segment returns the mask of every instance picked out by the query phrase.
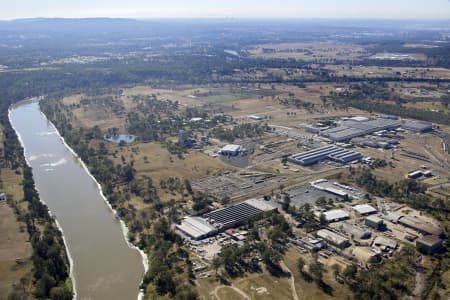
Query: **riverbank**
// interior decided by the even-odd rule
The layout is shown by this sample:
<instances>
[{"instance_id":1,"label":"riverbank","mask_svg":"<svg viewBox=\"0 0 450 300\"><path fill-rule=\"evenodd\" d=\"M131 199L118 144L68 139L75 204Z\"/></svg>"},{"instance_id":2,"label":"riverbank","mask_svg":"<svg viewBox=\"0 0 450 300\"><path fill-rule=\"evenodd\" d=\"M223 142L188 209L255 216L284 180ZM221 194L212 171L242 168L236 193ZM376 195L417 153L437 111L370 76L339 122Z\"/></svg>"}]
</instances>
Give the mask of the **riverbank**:
<instances>
[{"instance_id":1,"label":"riverbank","mask_svg":"<svg viewBox=\"0 0 450 300\"><path fill-rule=\"evenodd\" d=\"M129 230L124 221L120 219L116 211L109 202L103 191L102 186L92 174L87 166L77 153L70 147L64 138L60 133L54 124L49 120L45 114L41 111L41 115L49 122L64 145L78 161L82 167L89 176L95 183L104 202L120 223L121 224L122 232L124 238L129 248L138 251L142 259L142 263L144 267L144 274L148 272L149 266L148 258L143 250L131 243L129 239L128 234ZM140 300L144 298L144 292L140 289L137 299ZM69 255L71 261L71 265L73 265L72 260ZM140 284L141 285L143 281L143 276ZM74 278L72 282L75 282Z\"/></svg>"}]
</instances>

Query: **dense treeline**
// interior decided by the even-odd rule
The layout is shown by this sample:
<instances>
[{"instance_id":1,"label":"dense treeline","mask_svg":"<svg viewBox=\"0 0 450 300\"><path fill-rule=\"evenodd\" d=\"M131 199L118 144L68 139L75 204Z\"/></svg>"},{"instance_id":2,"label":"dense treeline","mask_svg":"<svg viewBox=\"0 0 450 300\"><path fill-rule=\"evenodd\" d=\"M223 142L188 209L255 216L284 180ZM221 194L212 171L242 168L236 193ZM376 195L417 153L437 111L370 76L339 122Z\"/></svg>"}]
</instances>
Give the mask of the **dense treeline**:
<instances>
[{"instance_id":1,"label":"dense treeline","mask_svg":"<svg viewBox=\"0 0 450 300\"><path fill-rule=\"evenodd\" d=\"M258 124L245 123L241 124L231 127L233 128L225 128L220 126L213 129L211 135L221 140L226 140L224 141L232 142L236 139L241 138L248 138L259 137L263 135L268 128L266 125L262 126Z\"/></svg>"},{"instance_id":2,"label":"dense treeline","mask_svg":"<svg viewBox=\"0 0 450 300\"><path fill-rule=\"evenodd\" d=\"M413 107L407 107L403 105L403 100L398 97L393 96L385 84L364 83L351 85L350 92L340 93L333 93L331 98L337 106L345 108L353 107L370 112L376 112L394 115L437 123L448 125L450 125L450 116L448 113L421 109ZM397 102L395 104L391 104L384 102L388 100Z\"/></svg>"},{"instance_id":3,"label":"dense treeline","mask_svg":"<svg viewBox=\"0 0 450 300\"><path fill-rule=\"evenodd\" d=\"M23 186L24 200L27 204L26 209L19 205L14 200L10 201L18 217L18 220L25 223L30 239L31 245L33 250L32 254L34 285L33 295L38 299L72 299L72 288L69 276L69 263L62 235L56 225L55 221L49 214L47 206L40 201L39 196L35 188L31 168L27 166L22 155L23 151L17 138L9 123L4 123L7 114L3 111L2 113L3 117L2 122L6 138L4 142L4 150L6 162L12 169L19 170L21 169L23 174ZM26 290L15 289L9 297L12 299L21 299L28 298Z\"/></svg>"},{"instance_id":4,"label":"dense treeline","mask_svg":"<svg viewBox=\"0 0 450 300\"><path fill-rule=\"evenodd\" d=\"M348 283L354 294L354 299L391 300L402 299L411 293L415 285L415 275L416 259L414 249L409 246L406 246L391 259L387 260L382 264L373 266L371 270L360 270L354 265L349 266L342 272L346 282Z\"/></svg>"},{"instance_id":5,"label":"dense treeline","mask_svg":"<svg viewBox=\"0 0 450 300\"><path fill-rule=\"evenodd\" d=\"M292 234L292 230L289 224L282 215L276 213L272 213L268 216L267 221L250 220L245 226L249 232L247 239L242 246L232 244L224 246L218 256L214 258L212 264L217 274L219 269L223 267L222 277L227 276L231 278L242 276L247 272L260 272L261 268L259 264L259 259L265 264L269 272L275 276L281 276L283 272L279 264L285 252L288 237ZM258 229L262 224L268 229L265 235Z\"/></svg>"},{"instance_id":6,"label":"dense treeline","mask_svg":"<svg viewBox=\"0 0 450 300\"><path fill-rule=\"evenodd\" d=\"M69 264L62 236L54 221L48 213L48 208L40 201L39 196L34 187L34 182L32 176L31 168L26 166L23 171L24 175L23 187L24 191L24 198L29 204L29 208L30 212L24 216L33 249L32 259L33 263L33 271L36 282L35 295L38 299L44 299L48 298L55 299L72 299L72 294L69 276ZM42 233L37 224L44 224L44 229Z\"/></svg>"},{"instance_id":7,"label":"dense treeline","mask_svg":"<svg viewBox=\"0 0 450 300\"><path fill-rule=\"evenodd\" d=\"M197 299L197 293L190 284L183 284L176 281L176 269L179 272L186 272L191 280L195 278L192 271L192 264L189 259L189 255L187 251L182 248L182 239L170 229L170 221L164 217L160 217L153 225L153 231L149 234L145 234L140 241L140 247L146 249L149 256L149 270L144 277L143 284L144 289L150 284L154 286L154 293L153 297L168 295L170 299L189 300Z\"/></svg>"}]
</instances>

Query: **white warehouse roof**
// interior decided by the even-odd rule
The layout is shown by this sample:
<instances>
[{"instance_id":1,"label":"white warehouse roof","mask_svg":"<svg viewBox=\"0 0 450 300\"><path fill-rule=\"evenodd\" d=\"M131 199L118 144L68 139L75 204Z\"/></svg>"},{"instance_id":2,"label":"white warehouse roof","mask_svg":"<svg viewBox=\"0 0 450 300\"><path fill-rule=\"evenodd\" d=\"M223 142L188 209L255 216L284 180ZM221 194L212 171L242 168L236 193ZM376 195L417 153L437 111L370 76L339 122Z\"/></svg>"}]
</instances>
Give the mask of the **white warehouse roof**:
<instances>
[{"instance_id":1,"label":"white warehouse roof","mask_svg":"<svg viewBox=\"0 0 450 300\"><path fill-rule=\"evenodd\" d=\"M324 214L326 219L328 222L333 221L337 221L349 218L349 214L345 211L340 209L335 209L337 210L331 210L323 213ZM319 217L322 213L320 212L315 212L316 216Z\"/></svg>"},{"instance_id":2,"label":"white warehouse roof","mask_svg":"<svg viewBox=\"0 0 450 300\"><path fill-rule=\"evenodd\" d=\"M322 229L318 231L317 232L317 236L325 240L335 244L337 245L341 245L349 242L349 240L347 238L336 233L326 229Z\"/></svg>"},{"instance_id":3,"label":"white warehouse roof","mask_svg":"<svg viewBox=\"0 0 450 300\"><path fill-rule=\"evenodd\" d=\"M349 118L349 120L357 121L358 122L362 122L369 121L369 118L361 116L357 116Z\"/></svg>"},{"instance_id":4,"label":"white warehouse roof","mask_svg":"<svg viewBox=\"0 0 450 300\"><path fill-rule=\"evenodd\" d=\"M375 208L370 205L366 204L361 204L363 205L357 205L353 207L358 213L362 215L375 213L378 211Z\"/></svg>"},{"instance_id":5,"label":"white warehouse roof","mask_svg":"<svg viewBox=\"0 0 450 300\"><path fill-rule=\"evenodd\" d=\"M221 149L221 152L239 152L241 150L241 146L239 145L230 144L225 146Z\"/></svg>"},{"instance_id":6,"label":"white warehouse roof","mask_svg":"<svg viewBox=\"0 0 450 300\"><path fill-rule=\"evenodd\" d=\"M199 117L195 117L193 118L192 119L191 117L190 122L199 122L203 120L203 118Z\"/></svg>"},{"instance_id":7,"label":"white warehouse roof","mask_svg":"<svg viewBox=\"0 0 450 300\"><path fill-rule=\"evenodd\" d=\"M376 237L373 244L376 246L381 246L388 247L391 249L396 249L398 244L397 243L395 240L390 239L383 236L379 236L377 237Z\"/></svg>"},{"instance_id":8,"label":"white warehouse roof","mask_svg":"<svg viewBox=\"0 0 450 300\"><path fill-rule=\"evenodd\" d=\"M216 231L216 228L210 224L204 219L199 217L185 217L181 223L180 225L176 225L177 228L185 233L191 237L195 239L199 239L208 235Z\"/></svg>"},{"instance_id":9,"label":"white warehouse roof","mask_svg":"<svg viewBox=\"0 0 450 300\"><path fill-rule=\"evenodd\" d=\"M348 193L345 191L344 190L332 187L326 187L326 189L325 190L330 193L343 197L348 196Z\"/></svg>"}]
</instances>

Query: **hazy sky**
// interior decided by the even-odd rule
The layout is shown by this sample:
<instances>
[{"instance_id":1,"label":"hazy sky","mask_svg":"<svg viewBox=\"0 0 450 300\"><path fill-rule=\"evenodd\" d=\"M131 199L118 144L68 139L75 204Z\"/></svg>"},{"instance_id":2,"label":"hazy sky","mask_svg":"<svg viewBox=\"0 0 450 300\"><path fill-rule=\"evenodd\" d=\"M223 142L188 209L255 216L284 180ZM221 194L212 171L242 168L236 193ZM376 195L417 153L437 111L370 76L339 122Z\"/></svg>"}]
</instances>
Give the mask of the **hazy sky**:
<instances>
[{"instance_id":1,"label":"hazy sky","mask_svg":"<svg viewBox=\"0 0 450 300\"><path fill-rule=\"evenodd\" d=\"M0 0L0 19L10 19L32 17L125 17L142 18L175 17L253 17L296 18L387 18L394 19L398 18L405 19L450 19L450 0L258 0L125 0Z\"/></svg>"}]
</instances>

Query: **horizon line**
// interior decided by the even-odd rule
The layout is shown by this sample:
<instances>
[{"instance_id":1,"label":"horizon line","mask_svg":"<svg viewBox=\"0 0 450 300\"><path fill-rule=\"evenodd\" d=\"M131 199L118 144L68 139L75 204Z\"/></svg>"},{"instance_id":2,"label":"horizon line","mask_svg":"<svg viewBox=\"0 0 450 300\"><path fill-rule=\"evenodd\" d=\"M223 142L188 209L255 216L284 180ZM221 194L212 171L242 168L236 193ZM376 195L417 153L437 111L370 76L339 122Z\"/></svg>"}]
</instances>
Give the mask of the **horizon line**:
<instances>
[{"instance_id":1,"label":"horizon line","mask_svg":"<svg viewBox=\"0 0 450 300\"><path fill-rule=\"evenodd\" d=\"M37 16L35 17L24 17L8 19L9 18L0 18L0 21L9 21L32 20L93 20L98 19L121 20L149 21L154 20L286 20L299 21L303 20L314 21L324 21L328 20L341 21L415 21L430 21L428 22L450 21L450 18L405 18L397 17L399 18L379 17L286 17L264 16L189 16L170 16L148 17L122 17L100 16L93 17L91 16L82 17L84 16L64 17L48 17L50 16L42 17Z\"/></svg>"}]
</instances>

